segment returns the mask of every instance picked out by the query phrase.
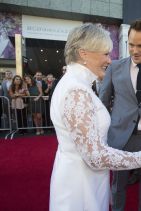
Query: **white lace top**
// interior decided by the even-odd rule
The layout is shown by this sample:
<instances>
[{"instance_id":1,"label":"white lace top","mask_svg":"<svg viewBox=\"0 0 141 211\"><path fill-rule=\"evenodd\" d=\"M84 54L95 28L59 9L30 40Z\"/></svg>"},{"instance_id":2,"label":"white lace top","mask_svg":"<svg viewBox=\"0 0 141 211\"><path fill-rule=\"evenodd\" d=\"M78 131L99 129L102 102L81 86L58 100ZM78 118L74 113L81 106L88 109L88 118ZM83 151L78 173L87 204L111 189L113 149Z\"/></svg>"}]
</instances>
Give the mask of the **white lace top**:
<instances>
[{"instance_id":1,"label":"white lace top","mask_svg":"<svg viewBox=\"0 0 141 211\"><path fill-rule=\"evenodd\" d=\"M137 168L141 167L141 152L135 152L133 153L122 151L109 147L106 142L107 138L107 134L110 123L110 118L109 114L107 110L97 96L93 92L91 88L93 80L96 80L97 77L89 70L85 67L79 64L74 63L68 66L65 75L59 83L55 91L52 102L51 114L53 122L55 125L56 131L58 136L60 136L59 130L66 131L71 140L74 144L76 149L79 154L88 165L93 169L110 169L117 170ZM54 107L60 104L60 114L56 113L59 111ZM58 121L61 121L61 125L59 125Z\"/></svg>"}]
</instances>

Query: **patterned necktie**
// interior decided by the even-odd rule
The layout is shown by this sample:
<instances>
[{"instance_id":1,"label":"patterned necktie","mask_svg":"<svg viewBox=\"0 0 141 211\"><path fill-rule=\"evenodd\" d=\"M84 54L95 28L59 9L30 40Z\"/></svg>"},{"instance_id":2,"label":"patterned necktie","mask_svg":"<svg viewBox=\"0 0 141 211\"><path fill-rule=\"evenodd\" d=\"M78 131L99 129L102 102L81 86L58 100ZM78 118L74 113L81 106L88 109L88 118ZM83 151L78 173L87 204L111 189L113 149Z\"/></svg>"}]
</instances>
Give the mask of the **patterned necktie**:
<instances>
[{"instance_id":1,"label":"patterned necktie","mask_svg":"<svg viewBox=\"0 0 141 211\"><path fill-rule=\"evenodd\" d=\"M139 105L141 102L141 64L137 64L137 66L139 69L139 71L137 77L136 89L137 89L136 95L138 102Z\"/></svg>"}]
</instances>

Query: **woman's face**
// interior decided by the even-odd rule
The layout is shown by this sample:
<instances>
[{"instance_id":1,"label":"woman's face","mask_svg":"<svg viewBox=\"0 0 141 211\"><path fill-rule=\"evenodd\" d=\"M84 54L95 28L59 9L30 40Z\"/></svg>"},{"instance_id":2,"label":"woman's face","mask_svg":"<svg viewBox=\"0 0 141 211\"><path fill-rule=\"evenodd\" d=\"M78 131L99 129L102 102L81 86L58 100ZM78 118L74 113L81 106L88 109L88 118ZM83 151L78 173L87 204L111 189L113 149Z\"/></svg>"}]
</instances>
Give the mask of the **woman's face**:
<instances>
[{"instance_id":1,"label":"woman's face","mask_svg":"<svg viewBox=\"0 0 141 211\"><path fill-rule=\"evenodd\" d=\"M15 85L20 85L22 81L20 77L15 77L14 82Z\"/></svg>"},{"instance_id":2,"label":"woman's face","mask_svg":"<svg viewBox=\"0 0 141 211\"><path fill-rule=\"evenodd\" d=\"M53 75L48 75L47 77L47 81L52 82L54 80Z\"/></svg>"},{"instance_id":3,"label":"woman's face","mask_svg":"<svg viewBox=\"0 0 141 211\"><path fill-rule=\"evenodd\" d=\"M31 78L29 77L25 77L25 81L27 84L31 84Z\"/></svg>"},{"instance_id":4,"label":"woman's face","mask_svg":"<svg viewBox=\"0 0 141 211\"><path fill-rule=\"evenodd\" d=\"M86 65L85 66L89 69L96 75L97 75L100 80L102 80L105 74L105 71L107 67L111 62L111 59L109 55L109 52L97 52L85 50L84 51L83 49L84 53L82 60L86 62Z\"/></svg>"}]
</instances>

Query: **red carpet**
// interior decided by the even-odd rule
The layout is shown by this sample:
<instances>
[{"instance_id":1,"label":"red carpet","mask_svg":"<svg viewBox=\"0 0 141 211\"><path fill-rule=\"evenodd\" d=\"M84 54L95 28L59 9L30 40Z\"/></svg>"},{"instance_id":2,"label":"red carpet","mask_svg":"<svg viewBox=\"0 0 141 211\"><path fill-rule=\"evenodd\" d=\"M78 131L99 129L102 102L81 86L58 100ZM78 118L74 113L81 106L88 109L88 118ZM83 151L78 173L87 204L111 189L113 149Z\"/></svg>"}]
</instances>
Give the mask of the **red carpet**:
<instances>
[{"instance_id":1,"label":"red carpet","mask_svg":"<svg viewBox=\"0 0 141 211\"><path fill-rule=\"evenodd\" d=\"M13 140L0 140L0 211L48 211L49 199L49 191L50 177L52 169L53 162L57 145L56 137L52 135L52 136L31 137L27 138L28 137L17 138ZM137 211L137 199L138 185L128 187L128 194L126 210L124 211ZM60 211L59 209L55 211Z\"/></svg>"}]
</instances>

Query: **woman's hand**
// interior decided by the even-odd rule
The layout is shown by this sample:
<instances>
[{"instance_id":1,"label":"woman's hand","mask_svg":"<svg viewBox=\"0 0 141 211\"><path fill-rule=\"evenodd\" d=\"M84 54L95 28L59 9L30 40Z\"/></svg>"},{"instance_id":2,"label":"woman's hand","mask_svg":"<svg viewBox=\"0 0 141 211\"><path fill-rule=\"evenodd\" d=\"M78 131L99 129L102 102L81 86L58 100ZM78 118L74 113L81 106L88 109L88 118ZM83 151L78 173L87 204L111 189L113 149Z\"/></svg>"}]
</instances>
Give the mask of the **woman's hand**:
<instances>
[{"instance_id":1,"label":"woman's hand","mask_svg":"<svg viewBox=\"0 0 141 211\"><path fill-rule=\"evenodd\" d=\"M38 97L34 98L34 101L38 101L40 97L39 95Z\"/></svg>"},{"instance_id":2,"label":"woman's hand","mask_svg":"<svg viewBox=\"0 0 141 211\"><path fill-rule=\"evenodd\" d=\"M20 94L16 93L13 95L15 98L20 96Z\"/></svg>"}]
</instances>

